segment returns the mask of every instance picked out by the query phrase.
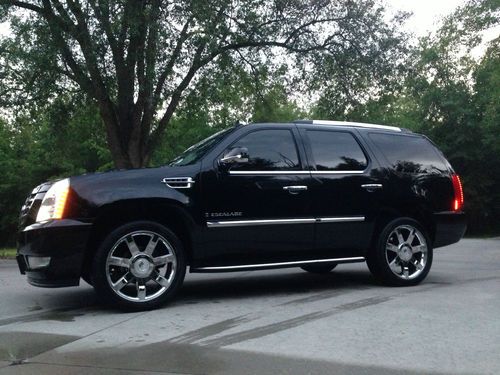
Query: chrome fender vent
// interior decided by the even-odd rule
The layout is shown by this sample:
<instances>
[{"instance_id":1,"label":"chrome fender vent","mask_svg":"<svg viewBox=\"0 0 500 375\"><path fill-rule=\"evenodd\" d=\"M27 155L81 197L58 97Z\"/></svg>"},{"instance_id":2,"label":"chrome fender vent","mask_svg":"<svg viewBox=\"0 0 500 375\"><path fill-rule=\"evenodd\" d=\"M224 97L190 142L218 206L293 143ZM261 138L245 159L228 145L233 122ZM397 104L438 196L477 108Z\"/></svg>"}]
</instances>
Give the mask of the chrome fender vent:
<instances>
[{"instance_id":1,"label":"chrome fender vent","mask_svg":"<svg viewBox=\"0 0 500 375\"><path fill-rule=\"evenodd\" d=\"M177 189L186 188L191 188L192 186L195 182L191 177L176 177L172 178L163 178L162 183L166 184L168 187Z\"/></svg>"}]
</instances>

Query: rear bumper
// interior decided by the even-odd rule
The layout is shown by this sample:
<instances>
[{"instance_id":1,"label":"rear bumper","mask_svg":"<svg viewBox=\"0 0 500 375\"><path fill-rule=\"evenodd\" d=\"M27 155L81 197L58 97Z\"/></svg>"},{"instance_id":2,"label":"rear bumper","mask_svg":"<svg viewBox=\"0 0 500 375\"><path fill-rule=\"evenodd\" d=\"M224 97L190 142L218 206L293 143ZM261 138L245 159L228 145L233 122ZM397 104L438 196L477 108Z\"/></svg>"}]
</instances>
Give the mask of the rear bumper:
<instances>
[{"instance_id":1,"label":"rear bumper","mask_svg":"<svg viewBox=\"0 0 500 375\"><path fill-rule=\"evenodd\" d=\"M23 229L18 235L18 252L17 259L20 272L27 275L28 282L32 285L42 287L54 287L75 286L79 284L87 242L90 232L91 224L74 220L65 219L33 224ZM50 258L49 264L35 268L30 265L30 259L38 260Z\"/></svg>"},{"instance_id":2,"label":"rear bumper","mask_svg":"<svg viewBox=\"0 0 500 375\"><path fill-rule=\"evenodd\" d=\"M435 233L434 248L445 246L458 242L463 236L467 227L465 213L461 212L442 212L434 214L435 227L436 229Z\"/></svg>"}]
</instances>

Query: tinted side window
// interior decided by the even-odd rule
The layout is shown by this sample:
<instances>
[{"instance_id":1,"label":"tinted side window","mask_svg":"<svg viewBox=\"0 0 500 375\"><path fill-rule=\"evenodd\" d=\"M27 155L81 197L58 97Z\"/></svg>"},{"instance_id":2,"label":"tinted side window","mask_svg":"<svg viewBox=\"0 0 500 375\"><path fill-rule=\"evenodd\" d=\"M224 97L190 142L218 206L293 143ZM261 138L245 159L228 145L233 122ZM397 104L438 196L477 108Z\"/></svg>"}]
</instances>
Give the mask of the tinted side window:
<instances>
[{"instance_id":1,"label":"tinted side window","mask_svg":"<svg viewBox=\"0 0 500 375\"><path fill-rule=\"evenodd\" d=\"M369 136L395 170L402 173L420 174L423 173L440 173L448 168L445 164L432 144L427 139L417 136L410 136L375 133L370 133Z\"/></svg>"},{"instance_id":2,"label":"tinted side window","mask_svg":"<svg viewBox=\"0 0 500 375\"><path fill-rule=\"evenodd\" d=\"M291 131L286 129L268 129L264 130L260 130L247 134L233 144L230 148L239 147L246 147L248 150L249 162L241 165L235 165L230 170L252 170L256 171L273 170L296 170L300 169L300 164L294 137Z\"/></svg>"},{"instance_id":3,"label":"tinted side window","mask_svg":"<svg viewBox=\"0 0 500 375\"><path fill-rule=\"evenodd\" d=\"M367 166L367 159L360 146L352 134L348 132L307 130L307 134L312 148L312 154L318 171L363 171Z\"/></svg>"}]
</instances>

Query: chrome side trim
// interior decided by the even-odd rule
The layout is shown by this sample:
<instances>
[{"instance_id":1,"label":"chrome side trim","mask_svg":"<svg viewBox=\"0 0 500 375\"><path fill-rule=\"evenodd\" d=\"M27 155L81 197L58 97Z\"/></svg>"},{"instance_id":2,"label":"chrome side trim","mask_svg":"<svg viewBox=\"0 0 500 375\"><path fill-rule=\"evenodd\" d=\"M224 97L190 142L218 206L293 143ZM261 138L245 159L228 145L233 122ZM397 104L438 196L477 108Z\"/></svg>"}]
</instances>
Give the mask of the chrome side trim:
<instances>
[{"instance_id":1,"label":"chrome side trim","mask_svg":"<svg viewBox=\"0 0 500 375\"><path fill-rule=\"evenodd\" d=\"M271 225L294 224L328 223L341 222L361 222L365 220L365 216L350 216L346 217L333 217L311 218L289 219L277 219L255 220L239 220L217 221L207 221L207 227L211 228L216 227L225 227L248 226Z\"/></svg>"},{"instance_id":2,"label":"chrome side trim","mask_svg":"<svg viewBox=\"0 0 500 375\"><path fill-rule=\"evenodd\" d=\"M383 185L382 184L378 184L374 183L376 184L362 184L361 187L369 191L372 191L378 189L382 189L383 187Z\"/></svg>"},{"instance_id":3,"label":"chrome side trim","mask_svg":"<svg viewBox=\"0 0 500 375\"><path fill-rule=\"evenodd\" d=\"M317 218L317 222L320 223L324 223L343 222L361 222L365 221L365 217L363 216L353 216L351 217L329 217Z\"/></svg>"},{"instance_id":4,"label":"chrome side trim","mask_svg":"<svg viewBox=\"0 0 500 375\"><path fill-rule=\"evenodd\" d=\"M310 171L229 171L229 175L305 175L309 174L314 175L319 175L340 174L362 174L366 171L354 171L350 170L340 171L316 171L312 170Z\"/></svg>"},{"instance_id":5,"label":"chrome side trim","mask_svg":"<svg viewBox=\"0 0 500 375\"><path fill-rule=\"evenodd\" d=\"M345 170L347 171L311 171L311 174L314 175L320 175L339 174L362 174L366 171L361 170L357 171Z\"/></svg>"},{"instance_id":6,"label":"chrome side trim","mask_svg":"<svg viewBox=\"0 0 500 375\"><path fill-rule=\"evenodd\" d=\"M310 264L320 263L343 262L352 262L363 261L366 259L363 257L346 257L344 258L339 258L321 259L300 261L282 262L275 263L255 264L244 265L226 266L203 267L192 269L198 271L206 271L229 270L247 269L251 268L255 269L276 267L285 266L301 265Z\"/></svg>"},{"instance_id":7,"label":"chrome side trim","mask_svg":"<svg viewBox=\"0 0 500 375\"><path fill-rule=\"evenodd\" d=\"M269 225L290 224L304 224L315 223L317 219L311 218L306 218L302 219L278 219L256 220L247 220L215 221L211 221L207 222L207 227L224 227L247 226Z\"/></svg>"},{"instance_id":8,"label":"chrome side trim","mask_svg":"<svg viewBox=\"0 0 500 375\"><path fill-rule=\"evenodd\" d=\"M323 125L347 126L350 127L358 127L378 129L388 130L400 132L402 131L401 128L392 126L373 124L368 123L348 122L339 121L319 120L312 120L312 124Z\"/></svg>"},{"instance_id":9,"label":"chrome side trim","mask_svg":"<svg viewBox=\"0 0 500 375\"><path fill-rule=\"evenodd\" d=\"M310 171L274 171L270 170L272 171L229 171L230 176L231 175L301 175L310 174Z\"/></svg>"}]
</instances>

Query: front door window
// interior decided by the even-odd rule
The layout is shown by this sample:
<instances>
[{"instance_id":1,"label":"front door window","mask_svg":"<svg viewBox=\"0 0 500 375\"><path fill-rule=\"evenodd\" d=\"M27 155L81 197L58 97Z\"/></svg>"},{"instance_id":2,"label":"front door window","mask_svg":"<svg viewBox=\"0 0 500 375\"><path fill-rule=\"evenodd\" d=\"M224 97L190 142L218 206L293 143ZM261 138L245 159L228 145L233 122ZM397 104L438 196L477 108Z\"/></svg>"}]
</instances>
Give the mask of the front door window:
<instances>
[{"instance_id":1,"label":"front door window","mask_svg":"<svg viewBox=\"0 0 500 375\"><path fill-rule=\"evenodd\" d=\"M234 143L230 148L246 148L248 151L248 163L232 166L231 171L292 171L301 169L300 162L294 138L292 132L287 129L266 129L252 132L244 136Z\"/></svg>"}]
</instances>

